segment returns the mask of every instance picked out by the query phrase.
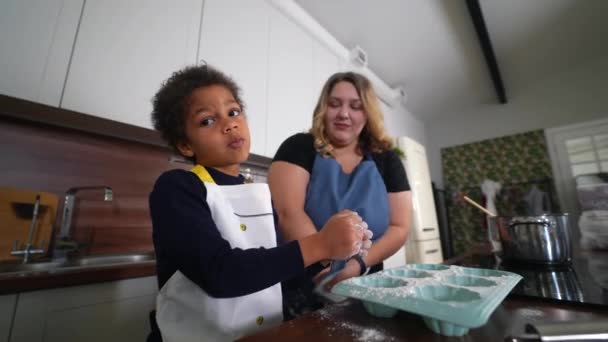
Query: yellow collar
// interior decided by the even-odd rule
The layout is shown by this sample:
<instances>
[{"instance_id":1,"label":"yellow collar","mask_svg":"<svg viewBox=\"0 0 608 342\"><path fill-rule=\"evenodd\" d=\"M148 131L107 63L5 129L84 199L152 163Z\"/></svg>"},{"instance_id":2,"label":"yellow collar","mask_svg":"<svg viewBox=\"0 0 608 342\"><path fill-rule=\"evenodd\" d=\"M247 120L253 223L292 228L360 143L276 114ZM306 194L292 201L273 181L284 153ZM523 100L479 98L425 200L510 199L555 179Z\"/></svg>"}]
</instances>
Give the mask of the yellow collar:
<instances>
[{"instance_id":1,"label":"yellow collar","mask_svg":"<svg viewBox=\"0 0 608 342\"><path fill-rule=\"evenodd\" d=\"M190 171L196 174L202 182L210 183L215 184L215 182L209 173L206 168L200 165L197 165L190 170Z\"/></svg>"}]
</instances>

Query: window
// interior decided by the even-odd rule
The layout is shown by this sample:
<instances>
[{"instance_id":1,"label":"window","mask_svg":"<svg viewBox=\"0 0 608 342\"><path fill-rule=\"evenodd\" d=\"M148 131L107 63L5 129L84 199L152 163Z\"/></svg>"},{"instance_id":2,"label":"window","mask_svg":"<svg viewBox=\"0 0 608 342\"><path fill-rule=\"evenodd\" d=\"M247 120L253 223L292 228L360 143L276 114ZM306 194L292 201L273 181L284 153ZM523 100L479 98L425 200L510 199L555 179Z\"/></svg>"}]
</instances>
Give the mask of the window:
<instances>
[{"instance_id":1,"label":"window","mask_svg":"<svg viewBox=\"0 0 608 342\"><path fill-rule=\"evenodd\" d=\"M608 134L601 134L596 135L567 140L565 143L571 166L573 176L575 177L579 175L601 172L608 172Z\"/></svg>"}]
</instances>

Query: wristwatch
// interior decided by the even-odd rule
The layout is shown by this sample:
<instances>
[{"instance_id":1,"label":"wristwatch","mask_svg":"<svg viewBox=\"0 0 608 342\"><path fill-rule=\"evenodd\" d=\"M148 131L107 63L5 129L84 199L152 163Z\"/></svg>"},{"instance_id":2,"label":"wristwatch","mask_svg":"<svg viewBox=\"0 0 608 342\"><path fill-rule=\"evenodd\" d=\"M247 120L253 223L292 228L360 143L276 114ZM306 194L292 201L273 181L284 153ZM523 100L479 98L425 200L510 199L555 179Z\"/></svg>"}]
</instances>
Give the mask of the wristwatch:
<instances>
[{"instance_id":1,"label":"wristwatch","mask_svg":"<svg viewBox=\"0 0 608 342\"><path fill-rule=\"evenodd\" d=\"M365 262L359 254L356 255L351 258L355 260L359 263L360 269L360 276L366 275L369 272L370 268L366 266Z\"/></svg>"}]
</instances>

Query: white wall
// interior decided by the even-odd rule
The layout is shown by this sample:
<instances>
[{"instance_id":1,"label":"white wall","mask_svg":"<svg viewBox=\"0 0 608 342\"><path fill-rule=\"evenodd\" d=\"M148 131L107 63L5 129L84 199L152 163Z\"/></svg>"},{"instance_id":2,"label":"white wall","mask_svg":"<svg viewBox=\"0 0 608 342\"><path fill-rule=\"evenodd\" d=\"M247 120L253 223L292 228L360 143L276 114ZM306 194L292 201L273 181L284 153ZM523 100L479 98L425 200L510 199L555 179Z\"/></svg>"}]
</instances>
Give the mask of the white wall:
<instances>
[{"instance_id":1,"label":"white wall","mask_svg":"<svg viewBox=\"0 0 608 342\"><path fill-rule=\"evenodd\" d=\"M410 113L407 109L400 105L396 106L393 106L390 111L384 113L385 127L390 135L394 137L406 136L411 138L427 148L427 138L424 123Z\"/></svg>"},{"instance_id":2,"label":"white wall","mask_svg":"<svg viewBox=\"0 0 608 342\"><path fill-rule=\"evenodd\" d=\"M507 88L508 103L504 105L494 104L482 105L471 108L458 110L426 123L427 131L427 148L432 179L438 186L443 187L440 151L441 147L447 147L539 129L543 129L596 119L608 116L608 61L597 61L579 66L540 81L519 92L511 91Z\"/></svg>"},{"instance_id":3,"label":"white wall","mask_svg":"<svg viewBox=\"0 0 608 342\"><path fill-rule=\"evenodd\" d=\"M391 88L371 70L367 67L364 68L351 64L349 60L349 49L337 40L308 13L298 4L293 0L266 0L271 4L289 18L299 25L320 43L324 45L334 54L340 59L342 72L348 70L360 73L367 77L371 82L380 99L386 102L392 102L398 93ZM415 117L405 108L401 105L395 103L390 110L384 110L385 123L388 133L394 137L407 136L417 141L421 144L426 147L425 124ZM316 102L317 98L310 99L312 108ZM316 88L322 85L315 85Z\"/></svg>"}]
</instances>

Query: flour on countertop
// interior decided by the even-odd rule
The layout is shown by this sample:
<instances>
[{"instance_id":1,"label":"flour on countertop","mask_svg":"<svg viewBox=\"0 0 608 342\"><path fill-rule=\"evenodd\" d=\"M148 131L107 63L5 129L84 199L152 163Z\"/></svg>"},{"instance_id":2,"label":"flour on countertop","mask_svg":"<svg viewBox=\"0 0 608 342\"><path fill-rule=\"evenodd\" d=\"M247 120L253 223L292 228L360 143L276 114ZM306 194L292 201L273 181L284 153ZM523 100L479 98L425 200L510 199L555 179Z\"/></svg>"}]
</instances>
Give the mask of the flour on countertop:
<instances>
[{"instance_id":1,"label":"flour on countertop","mask_svg":"<svg viewBox=\"0 0 608 342\"><path fill-rule=\"evenodd\" d=\"M384 332L379 329L371 328L367 328L356 324L343 322L338 324L342 328L347 329L351 331L351 336L357 341L365 342L370 341L394 341L396 340L392 337L387 336Z\"/></svg>"},{"instance_id":2,"label":"flour on countertop","mask_svg":"<svg viewBox=\"0 0 608 342\"><path fill-rule=\"evenodd\" d=\"M543 311L541 310L536 309L532 308L520 308L522 309L518 309L518 311L523 317L530 318L537 318L542 317L545 315Z\"/></svg>"},{"instance_id":3,"label":"flour on countertop","mask_svg":"<svg viewBox=\"0 0 608 342\"><path fill-rule=\"evenodd\" d=\"M348 330L355 341L367 342L368 341L396 341L395 338L387 336L387 333L378 328L366 327L356 324L348 322L336 322L335 319L336 319L335 315L339 312L343 310L339 305L331 305L314 312L319 315L322 320L330 321L331 322L327 328L330 332L329 335L332 336L338 330Z\"/></svg>"}]
</instances>

